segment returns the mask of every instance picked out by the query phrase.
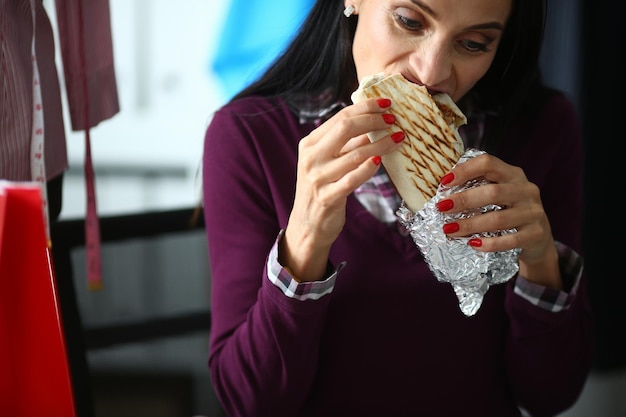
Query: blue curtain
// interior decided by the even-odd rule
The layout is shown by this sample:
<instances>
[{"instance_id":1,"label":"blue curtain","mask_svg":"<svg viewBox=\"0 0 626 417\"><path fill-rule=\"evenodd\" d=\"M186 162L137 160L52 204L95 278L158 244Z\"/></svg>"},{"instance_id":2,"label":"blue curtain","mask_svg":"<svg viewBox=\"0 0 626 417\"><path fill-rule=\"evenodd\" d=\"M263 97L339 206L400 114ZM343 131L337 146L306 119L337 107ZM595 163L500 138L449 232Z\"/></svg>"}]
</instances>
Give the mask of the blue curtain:
<instances>
[{"instance_id":1,"label":"blue curtain","mask_svg":"<svg viewBox=\"0 0 626 417\"><path fill-rule=\"evenodd\" d=\"M223 93L227 99L231 97L257 78L271 63L286 46L309 12L314 0L231 0L217 46L215 55L210 65L212 70L219 80L223 89Z\"/></svg>"}]
</instances>

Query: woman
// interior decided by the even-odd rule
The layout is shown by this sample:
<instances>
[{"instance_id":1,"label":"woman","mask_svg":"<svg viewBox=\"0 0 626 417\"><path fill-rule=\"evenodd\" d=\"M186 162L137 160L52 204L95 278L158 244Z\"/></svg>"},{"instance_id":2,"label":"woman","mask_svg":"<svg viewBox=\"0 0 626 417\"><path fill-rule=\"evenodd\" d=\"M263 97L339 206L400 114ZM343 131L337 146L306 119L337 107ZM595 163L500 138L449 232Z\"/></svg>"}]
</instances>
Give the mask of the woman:
<instances>
[{"instance_id":1,"label":"woman","mask_svg":"<svg viewBox=\"0 0 626 417\"><path fill-rule=\"evenodd\" d=\"M216 392L229 416L520 416L523 409L534 416L554 415L571 406L580 394L590 367L591 321L580 254L581 148L577 119L572 104L563 96L541 86L537 69L544 17L543 0L318 0L291 46L264 76L215 113L207 131L203 166L204 208L212 271L212 321L209 364ZM400 72L410 81L426 85L431 92L447 92L471 119L462 133L466 144L489 152L454 168L442 181L453 186L483 175L493 183L450 196L448 213L495 203L507 209L459 221L445 228L451 238L514 227L518 233L474 241L476 251L502 251L520 247L519 274L505 284L490 287L476 316L463 316L451 286L436 281L417 248L393 215L401 202L380 165L380 156L398 149L402 134L371 143L365 133L386 128L394 107L385 96L351 105L348 97L365 75Z\"/></svg>"}]
</instances>

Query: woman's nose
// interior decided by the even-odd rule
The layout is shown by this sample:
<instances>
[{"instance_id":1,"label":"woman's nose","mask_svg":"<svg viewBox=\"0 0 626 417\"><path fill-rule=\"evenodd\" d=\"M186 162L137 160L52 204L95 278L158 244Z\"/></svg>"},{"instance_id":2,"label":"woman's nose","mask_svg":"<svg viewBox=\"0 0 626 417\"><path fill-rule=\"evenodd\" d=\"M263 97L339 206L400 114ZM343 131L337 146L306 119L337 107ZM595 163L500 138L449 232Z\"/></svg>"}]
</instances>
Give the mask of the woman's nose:
<instances>
[{"instance_id":1,"label":"woman's nose","mask_svg":"<svg viewBox=\"0 0 626 417\"><path fill-rule=\"evenodd\" d=\"M424 40L424 43L411 55L410 62L420 82L429 87L435 87L442 84L451 77L453 65L449 49L442 43L433 39L431 40Z\"/></svg>"}]
</instances>

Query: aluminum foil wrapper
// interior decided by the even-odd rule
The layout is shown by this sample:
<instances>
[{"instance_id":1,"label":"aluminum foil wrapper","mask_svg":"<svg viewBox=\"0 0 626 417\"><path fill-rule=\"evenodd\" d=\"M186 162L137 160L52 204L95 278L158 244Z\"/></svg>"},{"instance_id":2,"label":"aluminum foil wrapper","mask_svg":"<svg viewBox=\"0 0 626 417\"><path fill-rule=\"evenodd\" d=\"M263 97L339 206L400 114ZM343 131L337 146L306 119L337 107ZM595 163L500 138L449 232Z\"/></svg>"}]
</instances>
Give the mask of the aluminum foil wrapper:
<instances>
[{"instance_id":1,"label":"aluminum foil wrapper","mask_svg":"<svg viewBox=\"0 0 626 417\"><path fill-rule=\"evenodd\" d=\"M484 296L491 285L503 283L515 276L519 269L518 259L521 249L517 249L501 252L480 252L467 245L470 238L492 237L516 232L516 229L477 234L462 238L450 238L443 233L443 225L458 219L468 218L483 213L503 209L503 207L496 205L488 205L475 210L452 214L441 213L436 207L436 203L457 192L481 186L489 182L483 178L478 178L456 187L448 187L440 185L435 196L425 204L423 208L416 213L411 212L403 203L397 212L401 223L409 230L410 234L436 278L441 282L447 282L451 284L459 301L459 307L466 316L473 316L480 308ZM458 161L457 165L484 153L475 149L468 149Z\"/></svg>"}]
</instances>

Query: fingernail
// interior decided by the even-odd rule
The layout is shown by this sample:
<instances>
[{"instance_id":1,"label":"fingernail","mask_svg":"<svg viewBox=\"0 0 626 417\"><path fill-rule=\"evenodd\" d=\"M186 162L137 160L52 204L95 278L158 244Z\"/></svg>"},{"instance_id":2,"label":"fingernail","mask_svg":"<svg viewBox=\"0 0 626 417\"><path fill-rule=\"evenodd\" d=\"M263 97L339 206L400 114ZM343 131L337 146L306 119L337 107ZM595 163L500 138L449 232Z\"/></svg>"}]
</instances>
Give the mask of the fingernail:
<instances>
[{"instance_id":1,"label":"fingernail","mask_svg":"<svg viewBox=\"0 0 626 417\"><path fill-rule=\"evenodd\" d=\"M482 245L482 240L478 238L473 238L468 241L468 244L473 247L481 247Z\"/></svg>"},{"instance_id":2,"label":"fingernail","mask_svg":"<svg viewBox=\"0 0 626 417\"><path fill-rule=\"evenodd\" d=\"M401 131L397 132L396 132L391 135L392 140L396 143L398 143L402 142L405 138L405 133Z\"/></svg>"},{"instance_id":3,"label":"fingernail","mask_svg":"<svg viewBox=\"0 0 626 417\"><path fill-rule=\"evenodd\" d=\"M395 123L396 119L396 118L394 115L390 114L383 114L382 116L386 124L391 124Z\"/></svg>"},{"instance_id":4,"label":"fingernail","mask_svg":"<svg viewBox=\"0 0 626 417\"><path fill-rule=\"evenodd\" d=\"M381 98L377 100L377 104L378 104L380 108L387 108L391 106L391 100L386 98Z\"/></svg>"},{"instance_id":5,"label":"fingernail","mask_svg":"<svg viewBox=\"0 0 626 417\"><path fill-rule=\"evenodd\" d=\"M444 212L450 210L454 207L454 203L453 200L449 199L444 199L435 204L437 205L436 206L439 211Z\"/></svg>"},{"instance_id":6,"label":"fingernail","mask_svg":"<svg viewBox=\"0 0 626 417\"><path fill-rule=\"evenodd\" d=\"M442 185L446 185L453 181L454 179L455 178L453 173L449 173L445 175L444 175L441 180L440 182Z\"/></svg>"},{"instance_id":7,"label":"fingernail","mask_svg":"<svg viewBox=\"0 0 626 417\"><path fill-rule=\"evenodd\" d=\"M448 223L443 225L443 232L446 234L454 233L459 231L460 227L458 223Z\"/></svg>"},{"instance_id":8,"label":"fingernail","mask_svg":"<svg viewBox=\"0 0 626 417\"><path fill-rule=\"evenodd\" d=\"M372 162L377 166L379 166L381 164L382 160L381 156L376 156L372 157Z\"/></svg>"}]
</instances>

